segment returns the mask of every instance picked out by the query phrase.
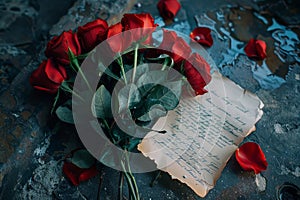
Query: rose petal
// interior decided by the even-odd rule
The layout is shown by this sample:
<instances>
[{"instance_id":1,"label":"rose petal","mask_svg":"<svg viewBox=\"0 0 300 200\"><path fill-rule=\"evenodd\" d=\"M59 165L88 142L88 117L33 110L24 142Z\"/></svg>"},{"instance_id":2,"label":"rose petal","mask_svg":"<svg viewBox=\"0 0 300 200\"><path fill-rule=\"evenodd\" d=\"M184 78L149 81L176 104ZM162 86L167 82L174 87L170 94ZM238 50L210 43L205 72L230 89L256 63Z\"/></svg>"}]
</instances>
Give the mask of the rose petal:
<instances>
[{"instance_id":1,"label":"rose petal","mask_svg":"<svg viewBox=\"0 0 300 200\"><path fill-rule=\"evenodd\" d=\"M68 50L71 49L72 52L76 55L80 55L81 51L81 49L77 34L75 34L71 31L66 31L61 34L62 35L56 36L55 36L48 42L47 47L45 51L45 55L49 58L51 58L64 65L68 65L70 63L68 54Z\"/></svg>"},{"instance_id":2,"label":"rose petal","mask_svg":"<svg viewBox=\"0 0 300 200\"><path fill-rule=\"evenodd\" d=\"M148 43L151 41L150 34L153 32L155 27L158 26L158 25L154 23L154 20L152 16L148 13L143 13L139 14L124 14L123 19L122 17L121 23L124 28L125 31L129 31L129 30L141 28L138 30L133 30L132 33L132 37L133 41L137 41L146 37L149 37L146 43Z\"/></svg>"},{"instance_id":3,"label":"rose petal","mask_svg":"<svg viewBox=\"0 0 300 200\"><path fill-rule=\"evenodd\" d=\"M39 66L32 74L30 78L30 82L32 86L36 89L44 91L51 93L56 93L62 82L67 78L67 74L65 69L64 67L60 65L55 63L52 59L48 59L48 60L43 61Z\"/></svg>"},{"instance_id":4,"label":"rose petal","mask_svg":"<svg viewBox=\"0 0 300 200\"><path fill-rule=\"evenodd\" d=\"M190 38L194 40L200 44L210 47L211 45L212 47L213 41L211 34L211 30L209 28L205 27L198 27L194 29L190 34Z\"/></svg>"},{"instance_id":5,"label":"rose petal","mask_svg":"<svg viewBox=\"0 0 300 200\"><path fill-rule=\"evenodd\" d=\"M241 147L236 150L235 155L236 159L241 167L245 170L248 171L252 171L253 169L256 175L262 171L267 169L268 164L266 160L265 156L262 150L258 144L253 142L246 142L248 143L244 143Z\"/></svg>"},{"instance_id":6,"label":"rose petal","mask_svg":"<svg viewBox=\"0 0 300 200\"><path fill-rule=\"evenodd\" d=\"M185 63L184 68L184 72L187 79L194 90L196 95L201 95L206 93L208 91L203 88L211 81L210 71L210 67L208 63L198 54L197 53L193 53L190 57Z\"/></svg>"},{"instance_id":7,"label":"rose petal","mask_svg":"<svg viewBox=\"0 0 300 200\"><path fill-rule=\"evenodd\" d=\"M180 3L176 0L160 0L157 5L159 12L163 19L168 20L172 20L176 15L180 9L181 7Z\"/></svg>"},{"instance_id":8,"label":"rose petal","mask_svg":"<svg viewBox=\"0 0 300 200\"><path fill-rule=\"evenodd\" d=\"M73 163L65 161L64 165L63 166L63 172L72 183L73 185L78 186L80 182L82 182L90 179L98 174L98 172L96 167L94 164L92 167L85 169L80 168L73 164Z\"/></svg>"},{"instance_id":9,"label":"rose petal","mask_svg":"<svg viewBox=\"0 0 300 200\"><path fill-rule=\"evenodd\" d=\"M106 36L107 28L108 30L108 25L106 21L101 19L97 19L93 21L88 23L83 26L78 27L78 33L77 31L78 38L82 47L83 51L84 52L88 52L90 51L101 42L105 40Z\"/></svg>"},{"instance_id":10,"label":"rose petal","mask_svg":"<svg viewBox=\"0 0 300 200\"><path fill-rule=\"evenodd\" d=\"M245 47L244 50L247 56L250 58L261 60L262 60L267 57L266 52L266 43L264 41L260 40L256 40L252 38L252 40L251 38Z\"/></svg>"}]
</instances>

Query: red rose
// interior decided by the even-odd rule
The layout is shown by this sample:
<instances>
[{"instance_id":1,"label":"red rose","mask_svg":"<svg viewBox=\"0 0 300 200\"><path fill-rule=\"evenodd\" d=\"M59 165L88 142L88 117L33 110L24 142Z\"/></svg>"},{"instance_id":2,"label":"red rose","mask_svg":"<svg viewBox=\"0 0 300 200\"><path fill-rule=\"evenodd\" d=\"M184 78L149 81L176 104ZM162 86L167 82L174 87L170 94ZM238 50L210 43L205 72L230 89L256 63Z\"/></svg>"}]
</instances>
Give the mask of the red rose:
<instances>
[{"instance_id":1,"label":"red rose","mask_svg":"<svg viewBox=\"0 0 300 200\"><path fill-rule=\"evenodd\" d=\"M148 13L142 13L140 14L124 14L123 19L122 17L121 23L124 28L124 31L127 31L133 29L142 28L144 29L132 31L133 35L133 40L136 41L148 36L152 33L157 24L154 24L154 20L152 16ZM147 41L146 39L146 43L148 43L151 41L151 37L148 37Z\"/></svg>"},{"instance_id":2,"label":"red rose","mask_svg":"<svg viewBox=\"0 0 300 200\"><path fill-rule=\"evenodd\" d=\"M200 44L210 47L211 45L212 47L213 41L211 34L211 30L209 28L203 27L198 27L194 29L190 34L190 38L194 40Z\"/></svg>"},{"instance_id":3,"label":"red rose","mask_svg":"<svg viewBox=\"0 0 300 200\"><path fill-rule=\"evenodd\" d=\"M171 20L175 17L177 13L180 9L181 7L180 3L176 0L160 0L157 5L157 7L162 18L166 20L166 19Z\"/></svg>"},{"instance_id":4,"label":"red rose","mask_svg":"<svg viewBox=\"0 0 300 200\"><path fill-rule=\"evenodd\" d=\"M182 61L183 60L188 58L191 52L191 48L190 47L182 38L177 36L176 32L163 29L163 40L162 42L158 48L160 52L158 53L165 53L169 55L173 58L175 63L178 63Z\"/></svg>"},{"instance_id":5,"label":"red rose","mask_svg":"<svg viewBox=\"0 0 300 200\"><path fill-rule=\"evenodd\" d=\"M187 79L194 90L196 95L201 95L207 92L208 91L203 88L211 81L210 71L210 67L208 63L198 54L197 53L193 53L185 63L184 66L184 72Z\"/></svg>"},{"instance_id":6,"label":"red rose","mask_svg":"<svg viewBox=\"0 0 300 200\"><path fill-rule=\"evenodd\" d=\"M266 169L268 165L264 154L262 150L258 144L253 142L246 142L248 143L244 143L241 147L236 150L235 155L236 159L240 165L243 169L249 171L254 170L255 174L257 174Z\"/></svg>"},{"instance_id":7,"label":"red rose","mask_svg":"<svg viewBox=\"0 0 300 200\"><path fill-rule=\"evenodd\" d=\"M112 51L115 53L118 52L122 52L128 48L131 44L132 42L132 38L130 33L128 32L121 32L123 31L123 27L121 23L117 23L109 27L107 33L107 43ZM112 38L110 37L115 36Z\"/></svg>"},{"instance_id":8,"label":"red rose","mask_svg":"<svg viewBox=\"0 0 300 200\"><path fill-rule=\"evenodd\" d=\"M48 59L48 60L42 62L38 68L34 71L33 72L30 78L30 82L33 87L39 90L45 91L51 93L56 93L58 89L62 83L67 77L66 69L61 65L60 64L56 64L52 59Z\"/></svg>"},{"instance_id":9,"label":"red rose","mask_svg":"<svg viewBox=\"0 0 300 200\"><path fill-rule=\"evenodd\" d=\"M267 57L266 52L266 43L264 41L260 40L256 40L252 38L245 47L244 50L246 53L248 57L256 59L262 60Z\"/></svg>"},{"instance_id":10,"label":"red rose","mask_svg":"<svg viewBox=\"0 0 300 200\"><path fill-rule=\"evenodd\" d=\"M68 32L64 32L59 36L55 36L48 42L45 54L48 58L52 58L54 59L62 64L68 65L70 63L68 55L68 49L70 48L72 52L76 55L80 55L81 51L80 45L77 36L77 34L73 34L72 31L66 31Z\"/></svg>"},{"instance_id":11,"label":"red rose","mask_svg":"<svg viewBox=\"0 0 300 200\"><path fill-rule=\"evenodd\" d=\"M88 168L80 168L74 164L70 162L65 162L63 166L63 171L72 183L73 185L78 186L80 182L82 182L90 179L98 174L98 172L95 164L92 167Z\"/></svg>"},{"instance_id":12,"label":"red rose","mask_svg":"<svg viewBox=\"0 0 300 200\"><path fill-rule=\"evenodd\" d=\"M84 52L89 52L101 42L105 40L106 38L106 34L108 27L108 25L106 21L101 19L97 19L93 21L88 23L83 26L78 27L78 29L77 33L79 41L81 45L83 53Z\"/></svg>"}]
</instances>

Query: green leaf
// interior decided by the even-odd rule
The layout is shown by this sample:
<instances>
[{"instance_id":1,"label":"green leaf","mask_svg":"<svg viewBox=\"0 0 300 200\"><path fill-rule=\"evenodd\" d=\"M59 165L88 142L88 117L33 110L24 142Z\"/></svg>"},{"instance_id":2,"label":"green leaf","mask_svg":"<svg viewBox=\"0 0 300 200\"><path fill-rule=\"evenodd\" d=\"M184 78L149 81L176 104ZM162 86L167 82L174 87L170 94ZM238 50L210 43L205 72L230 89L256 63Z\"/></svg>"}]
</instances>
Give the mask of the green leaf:
<instances>
[{"instance_id":1,"label":"green leaf","mask_svg":"<svg viewBox=\"0 0 300 200\"><path fill-rule=\"evenodd\" d=\"M56 114L58 118L62 121L67 123L74 124L73 116L71 108L72 106L72 100L68 100L68 101L63 104L64 105L59 106L56 110Z\"/></svg>"},{"instance_id":2,"label":"green leaf","mask_svg":"<svg viewBox=\"0 0 300 200\"><path fill-rule=\"evenodd\" d=\"M178 81L168 82L163 85L157 85L147 97L151 106L155 104L159 104L163 106L166 110L170 110L174 109L178 105L180 98L182 85L182 81L180 80Z\"/></svg>"},{"instance_id":3,"label":"green leaf","mask_svg":"<svg viewBox=\"0 0 300 200\"><path fill-rule=\"evenodd\" d=\"M141 142L141 139L139 138L131 138L128 145L127 144L125 148L129 151L133 151L132 150L136 149L137 145Z\"/></svg>"},{"instance_id":4,"label":"green leaf","mask_svg":"<svg viewBox=\"0 0 300 200\"><path fill-rule=\"evenodd\" d=\"M119 113L120 113L125 110L130 109L141 100L141 96L139 91L136 85L132 84L129 84L125 86L118 92L119 111Z\"/></svg>"},{"instance_id":5,"label":"green leaf","mask_svg":"<svg viewBox=\"0 0 300 200\"><path fill-rule=\"evenodd\" d=\"M158 62L160 63L164 63L162 64L170 67L170 68L174 66L174 61L172 57L166 54L163 54L158 57L156 58L146 58L147 60L152 61Z\"/></svg>"},{"instance_id":6,"label":"green leaf","mask_svg":"<svg viewBox=\"0 0 300 200\"><path fill-rule=\"evenodd\" d=\"M91 167L95 164L95 160L93 156L86 150L85 149L81 149L74 152L72 158L70 158L70 160L73 164L82 169L86 169Z\"/></svg>"},{"instance_id":7,"label":"green leaf","mask_svg":"<svg viewBox=\"0 0 300 200\"><path fill-rule=\"evenodd\" d=\"M68 56L70 61L70 65L72 69L76 72L77 72L80 67L79 63L76 56L75 55L69 47L68 49Z\"/></svg>"},{"instance_id":8,"label":"green leaf","mask_svg":"<svg viewBox=\"0 0 300 200\"><path fill-rule=\"evenodd\" d=\"M136 84L140 91L143 97L144 96L155 86L155 85L163 83L166 80L168 73L167 71L155 70L153 71L149 71L140 76L140 78L138 79Z\"/></svg>"},{"instance_id":9,"label":"green leaf","mask_svg":"<svg viewBox=\"0 0 300 200\"><path fill-rule=\"evenodd\" d=\"M151 120L157 116L163 116L163 110L159 106L163 107L166 111L172 110L172 109L176 108L179 102L180 98L182 85L182 81L180 79L179 81L175 81L166 83L163 85L156 85L145 95L147 96L143 96L144 101L141 101L137 106L136 104L136 108L133 113L133 117L143 121ZM152 107L155 105L160 105L158 106ZM154 108L156 108L152 111L150 110Z\"/></svg>"},{"instance_id":10,"label":"green leaf","mask_svg":"<svg viewBox=\"0 0 300 200\"><path fill-rule=\"evenodd\" d=\"M166 116L167 112L164 107L158 104L156 104L152 106L151 107L147 113L146 113L142 116L137 119L144 122L148 122L154 120L152 119L156 119L160 117Z\"/></svg>"},{"instance_id":11,"label":"green leaf","mask_svg":"<svg viewBox=\"0 0 300 200\"><path fill-rule=\"evenodd\" d=\"M93 97L91 106L92 112L95 117L103 119L112 117L111 106L111 96L109 92L104 86L105 85L101 85L97 90Z\"/></svg>"}]
</instances>

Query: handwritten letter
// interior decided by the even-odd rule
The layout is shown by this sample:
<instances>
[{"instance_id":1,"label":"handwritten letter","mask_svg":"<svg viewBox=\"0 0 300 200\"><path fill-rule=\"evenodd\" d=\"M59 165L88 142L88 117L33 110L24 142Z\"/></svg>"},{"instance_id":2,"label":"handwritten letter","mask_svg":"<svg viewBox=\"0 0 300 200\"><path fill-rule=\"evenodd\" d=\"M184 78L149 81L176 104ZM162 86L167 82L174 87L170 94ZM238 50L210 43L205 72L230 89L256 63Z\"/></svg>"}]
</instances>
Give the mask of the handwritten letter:
<instances>
[{"instance_id":1,"label":"handwritten letter","mask_svg":"<svg viewBox=\"0 0 300 200\"><path fill-rule=\"evenodd\" d=\"M243 139L245 137L255 130L255 124L261 117L263 104L257 96L243 89L230 80L215 72L212 76L212 80L207 87L209 92L204 95L191 98L183 98L178 106L175 110L169 112L167 116L158 120L153 129L158 130L165 130L166 134L161 134L154 132L148 133L138 148L143 154L153 160L157 165L158 169L168 172L174 179L177 179L191 187L199 196L204 197L215 184L227 162Z\"/></svg>"}]
</instances>

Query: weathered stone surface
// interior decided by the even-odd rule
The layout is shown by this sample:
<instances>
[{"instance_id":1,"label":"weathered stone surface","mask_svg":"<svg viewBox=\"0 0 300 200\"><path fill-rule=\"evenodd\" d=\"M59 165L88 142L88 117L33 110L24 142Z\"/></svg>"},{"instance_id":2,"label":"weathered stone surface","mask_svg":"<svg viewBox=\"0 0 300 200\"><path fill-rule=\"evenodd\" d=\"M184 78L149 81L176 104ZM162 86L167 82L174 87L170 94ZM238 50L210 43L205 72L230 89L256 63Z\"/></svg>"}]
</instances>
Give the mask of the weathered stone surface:
<instances>
[{"instance_id":1,"label":"weathered stone surface","mask_svg":"<svg viewBox=\"0 0 300 200\"><path fill-rule=\"evenodd\" d=\"M117 22L124 12L151 12L163 25L156 8L156 1L152 0L140 1L141 5L133 7L137 1L131 0L86 0L80 1L70 0L66 1L28 0L12 0L0 4L0 40L1 44L0 49L0 199L96 199L100 175L74 188L61 172L62 160L67 153L74 149L82 146L73 126L63 124L64 129L57 130L55 126L57 120L50 116L49 112L53 97L34 91L30 86L28 82L29 75L45 57L43 51L48 40L54 35L58 35L64 30L75 29L79 26L98 17L109 20L110 24ZM196 26L205 25L213 29L214 44L211 48L207 49L222 73L245 88L257 94L265 104L263 118L258 122L256 132L249 136L246 141L255 141L260 144L266 155L269 165L268 170L262 173L266 180L266 190L262 193L258 191L253 173L243 172L233 157L228 163L214 189L209 193L205 199L275 199L276 187L285 182L291 182L299 186L299 148L298 144L300 128L299 108L300 90L300 74L298 61L288 67L285 73L285 81L280 87L270 90L263 89L253 74L254 68L260 69L260 65L250 60L242 53L244 43L233 43L239 41L247 42L248 37L266 34L265 26L252 16L245 21L239 22L239 16L245 17L243 11L238 11L240 5L246 7L249 15L254 11L261 13L273 12L299 35L300 31L295 25L299 17L299 12L292 1L282 1L276 4L265 1L231 1L229 8L226 1L219 0L207 2L194 0L181 0L182 8L173 23L167 27L176 29L187 34ZM143 199L200 199L185 185L171 179L169 175L163 173L154 187L148 187L156 172L154 172L145 174L137 174L136 177L141 195ZM101 190L101 199L117 199L117 187L119 173L112 169L103 167L102 171L103 179ZM230 28L229 21L234 21L238 32L234 40L219 32L221 27ZM217 16L221 17L225 7L235 11L216 24ZM253 22L251 31L245 31L246 22ZM283 2L290 4L286 7L282 7ZM238 44L232 52L232 44ZM255 26L256 21L260 26Z\"/></svg>"}]
</instances>

